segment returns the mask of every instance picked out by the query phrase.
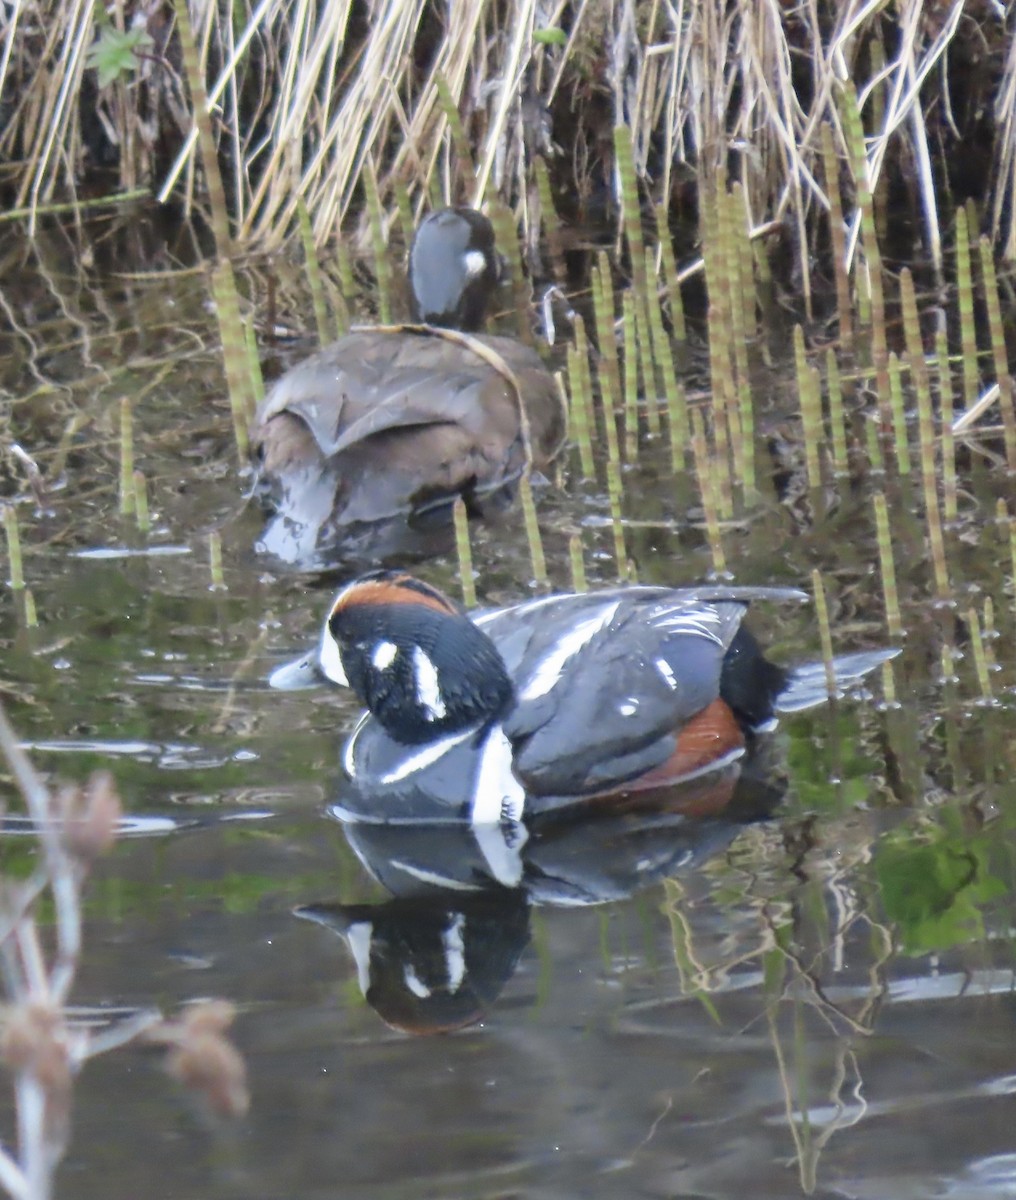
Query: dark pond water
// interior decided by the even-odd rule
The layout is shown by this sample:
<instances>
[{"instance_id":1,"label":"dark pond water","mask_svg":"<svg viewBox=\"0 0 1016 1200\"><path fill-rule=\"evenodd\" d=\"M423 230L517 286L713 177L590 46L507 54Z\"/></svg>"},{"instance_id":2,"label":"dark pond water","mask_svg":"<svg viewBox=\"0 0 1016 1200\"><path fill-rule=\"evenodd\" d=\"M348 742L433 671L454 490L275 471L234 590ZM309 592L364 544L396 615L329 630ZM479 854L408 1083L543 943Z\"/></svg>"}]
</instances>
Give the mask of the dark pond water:
<instances>
[{"instance_id":1,"label":"dark pond water","mask_svg":"<svg viewBox=\"0 0 1016 1200\"><path fill-rule=\"evenodd\" d=\"M368 905L394 945L441 935L452 903L394 903L365 870L329 808L343 797L339 750L356 708L341 694L273 694L264 682L273 665L311 642L334 583L278 571L251 553L260 518L243 500L204 276L147 258L138 274L78 266L74 242L47 228L35 244L9 237L2 252L4 444L15 437L47 474L47 511L38 511L12 458L5 458L5 490L17 503L38 627L26 629L17 597L0 597L3 699L35 761L48 776L80 779L98 764L112 769L131 813L164 820L118 845L89 888L85 957L74 1000L93 1006L175 1006L196 996L228 996L241 1010L235 1033L250 1070L252 1111L239 1123L211 1122L144 1049L126 1048L90 1064L77 1084L75 1130L58 1189L76 1197L659 1197L1002 1197L1016 1195L1016 963L1013 906L1016 866L1013 609L1007 530L996 526L994 500L1008 485L981 456L972 457L948 554L959 605L936 605L923 546L916 480L888 479L907 643L892 672L898 704L887 705L877 676L869 696L785 720L769 748L763 784L738 811L754 817L781 798L769 819L588 830L541 845L544 890L467 917L478 938L464 949L479 1020L453 1034L417 1038L389 1027L361 995L354 958L328 925L294 917L296 906ZM729 567L738 582L806 584L814 566L824 570L838 651L887 642L868 494L842 486L825 518L769 500L724 534ZM627 542L642 581L696 582L711 565L699 519L671 477L664 448L650 445L626 482ZM539 507L553 581L568 586L567 533L582 528L591 584L616 581L604 497L569 465ZM522 519L510 513L499 528L473 532L482 599L492 603L532 594ZM145 539L117 516L118 424L122 396L135 400L136 461L148 477L154 528ZM818 657L817 622L808 607L754 613L753 625L782 663ZM971 662L965 612L994 602L990 703ZM759 393L768 428L793 431L796 403L786 385ZM208 532L222 535L225 587L211 587ZM3 849L10 871L24 871L30 842L10 837ZM454 563L438 557L420 571L454 591Z\"/></svg>"}]
</instances>

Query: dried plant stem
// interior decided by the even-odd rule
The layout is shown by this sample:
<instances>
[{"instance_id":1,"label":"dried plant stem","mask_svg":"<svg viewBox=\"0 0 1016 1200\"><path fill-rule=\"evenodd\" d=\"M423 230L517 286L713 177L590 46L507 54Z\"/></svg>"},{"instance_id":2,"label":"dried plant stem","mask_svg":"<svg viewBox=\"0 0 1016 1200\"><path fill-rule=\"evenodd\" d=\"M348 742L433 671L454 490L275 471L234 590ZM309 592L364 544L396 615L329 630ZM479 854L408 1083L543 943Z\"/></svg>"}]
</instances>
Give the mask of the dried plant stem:
<instances>
[{"instance_id":1,"label":"dried plant stem","mask_svg":"<svg viewBox=\"0 0 1016 1200\"><path fill-rule=\"evenodd\" d=\"M231 265L228 261L220 261L212 270L212 287L223 350L223 358L232 417L235 443L241 465L246 465L249 458L249 423L253 416L254 407L245 338L241 321Z\"/></svg>"},{"instance_id":2,"label":"dried plant stem","mask_svg":"<svg viewBox=\"0 0 1016 1200\"><path fill-rule=\"evenodd\" d=\"M211 225L220 263L227 263L233 258L233 240L230 230L227 199L219 166L217 150L211 122L211 107L204 83L205 77L196 44L187 0L174 0L174 9L184 71L190 93L197 138L199 142L209 204Z\"/></svg>"},{"instance_id":3,"label":"dried plant stem","mask_svg":"<svg viewBox=\"0 0 1016 1200\"><path fill-rule=\"evenodd\" d=\"M849 86L842 91L841 114L852 160L861 233L867 271L868 291L871 303L871 359L875 374L876 390L882 425L881 433L888 433L892 423L888 371L888 352L882 263L875 220L873 192L869 176L862 124L855 94Z\"/></svg>"},{"instance_id":4,"label":"dried plant stem","mask_svg":"<svg viewBox=\"0 0 1016 1200\"><path fill-rule=\"evenodd\" d=\"M384 325L391 324L393 319L392 294L393 289L391 265L389 259L387 239L384 224L384 215L378 190L376 175L372 164L368 159L368 169L366 173L366 185L374 271L377 285L379 320Z\"/></svg>"},{"instance_id":5,"label":"dried plant stem","mask_svg":"<svg viewBox=\"0 0 1016 1200\"><path fill-rule=\"evenodd\" d=\"M299 231L304 255L304 259L319 345L323 346L329 343L331 337L324 294L322 275L313 236L311 224L305 201L300 197L297 204L297 214Z\"/></svg>"},{"instance_id":6,"label":"dried plant stem","mask_svg":"<svg viewBox=\"0 0 1016 1200\"><path fill-rule=\"evenodd\" d=\"M840 347L842 353L849 354L853 345L852 310L847 263L847 248L840 180L839 161L834 148L831 125L824 121L821 128L821 145L825 188L829 203L828 218L835 276Z\"/></svg>"},{"instance_id":7,"label":"dried plant stem","mask_svg":"<svg viewBox=\"0 0 1016 1200\"><path fill-rule=\"evenodd\" d=\"M468 608L476 608L477 600L468 518L465 502L460 495L453 504L453 515L460 584L464 604Z\"/></svg>"}]
</instances>

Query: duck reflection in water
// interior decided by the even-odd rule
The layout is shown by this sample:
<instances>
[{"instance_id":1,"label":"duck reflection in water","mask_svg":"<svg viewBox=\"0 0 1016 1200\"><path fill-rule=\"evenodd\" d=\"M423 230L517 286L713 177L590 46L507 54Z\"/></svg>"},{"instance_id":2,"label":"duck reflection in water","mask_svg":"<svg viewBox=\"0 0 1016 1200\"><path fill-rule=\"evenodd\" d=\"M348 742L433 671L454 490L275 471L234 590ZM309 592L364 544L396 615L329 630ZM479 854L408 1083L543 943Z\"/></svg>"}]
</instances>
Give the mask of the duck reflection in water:
<instances>
[{"instance_id":1,"label":"duck reflection in water","mask_svg":"<svg viewBox=\"0 0 1016 1200\"><path fill-rule=\"evenodd\" d=\"M727 844L742 823L769 814L782 790L760 756L778 714L812 707L827 699L827 674L821 662L786 669L769 661L742 621L750 601L802 599L794 589L705 586L696 588L630 587L589 594L550 596L470 617L438 590L399 571L374 572L346 586L333 601L315 652L272 673L275 687L305 686L320 677L351 687L368 709L348 740L343 761L348 782L334 808L357 855L397 900L380 911L318 907L302 911L342 932L356 955L365 994L386 1018L401 1028L434 1031L468 1023L510 975L525 940L524 910L532 903L589 904L615 899L691 865ZM835 686L843 692L896 652L880 649L841 656L830 664ZM496 905L506 905L505 941L490 937ZM475 948L463 899L480 904ZM466 986L487 941L491 964Z\"/></svg>"},{"instance_id":2,"label":"duck reflection in water","mask_svg":"<svg viewBox=\"0 0 1016 1200\"><path fill-rule=\"evenodd\" d=\"M725 849L746 824L767 818L779 804L786 782L764 761L768 747L759 744L748 757L698 779L632 796L629 807L550 813L531 819L524 832L504 827L478 830L462 822L406 824L351 821L343 804L332 807L357 858L394 898L379 904L313 904L296 909L296 915L317 922L341 936L355 959L361 993L388 1026L417 1035L452 1031L479 1022L510 979L529 940L529 912L532 905L587 906L622 900L661 880L694 870ZM491 847L499 840L516 841L519 880L506 887L497 878L504 861L490 865Z\"/></svg>"}]
</instances>

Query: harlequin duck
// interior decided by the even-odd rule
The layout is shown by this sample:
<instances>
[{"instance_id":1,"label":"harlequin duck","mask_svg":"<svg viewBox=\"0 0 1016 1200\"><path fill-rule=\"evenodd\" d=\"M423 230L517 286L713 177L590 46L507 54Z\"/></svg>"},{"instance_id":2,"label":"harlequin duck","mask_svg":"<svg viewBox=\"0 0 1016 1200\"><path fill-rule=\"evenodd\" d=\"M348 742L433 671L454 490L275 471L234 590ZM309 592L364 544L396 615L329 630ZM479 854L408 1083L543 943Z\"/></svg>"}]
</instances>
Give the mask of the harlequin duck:
<instances>
[{"instance_id":1,"label":"harlequin duck","mask_svg":"<svg viewBox=\"0 0 1016 1200\"><path fill-rule=\"evenodd\" d=\"M593 593L553 595L470 617L440 591L400 571L381 571L364 576L341 590L330 607L317 651L272 673L271 685L284 688L311 684L318 675L352 688L367 710L347 742L343 761L348 780L339 814L350 820L388 822L464 821L492 843L483 853L513 860L494 876L513 883L514 860L531 818L585 803L636 799L719 769L741 757L753 736L779 713L811 707L827 697L823 664L786 669L768 661L742 622L750 600L804 600L804 593L786 588L632 586ZM898 651L877 650L841 656L834 663L837 686L843 690Z\"/></svg>"},{"instance_id":2,"label":"harlequin duck","mask_svg":"<svg viewBox=\"0 0 1016 1200\"><path fill-rule=\"evenodd\" d=\"M273 512L257 547L283 560L309 566L328 565L343 558L378 559L403 547L402 529L448 523L451 502L461 494L473 516L505 505L526 465L546 466L563 447L565 416L555 381L533 349L511 338L478 334L501 271L492 226L485 216L471 208L448 208L427 216L416 232L408 261L415 326L359 327L286 373L274 384L257 413L252 438L261 492Z\"/></svg>"}]
</instances>

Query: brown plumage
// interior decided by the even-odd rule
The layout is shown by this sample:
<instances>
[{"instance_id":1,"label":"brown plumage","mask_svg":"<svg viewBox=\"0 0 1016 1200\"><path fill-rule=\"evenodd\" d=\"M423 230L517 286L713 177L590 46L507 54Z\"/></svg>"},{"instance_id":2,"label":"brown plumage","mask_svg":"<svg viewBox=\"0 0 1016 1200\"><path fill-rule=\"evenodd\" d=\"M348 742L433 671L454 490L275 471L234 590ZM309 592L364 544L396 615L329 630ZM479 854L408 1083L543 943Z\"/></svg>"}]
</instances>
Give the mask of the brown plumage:
<instances>
[{"instance_id":1,"label":"brown plumage","mask_svg":"<svg viewBox=\"0 0 1016 1200\"><path fill-rule=\"evenodd\" d=\"M428 325L357 329L285 374L271 389L256 417L254 440L263 490L275 512L264 532L261 547L281 558L317 565L346 557L383 556L388 539L406 529L447 522L452 500L461 495L474 516L508 503L529 457L535 467L545 466L560 450L565 434L564 413L553 379L534 350L510 338L457 332ZM485 218L471 210L441 210L421 225L410 260L415 309L422 320L477 328L498 273L492 233ZM428 277L440 278L440 297L429 305Z\"/></svg>"}]
</instances>

